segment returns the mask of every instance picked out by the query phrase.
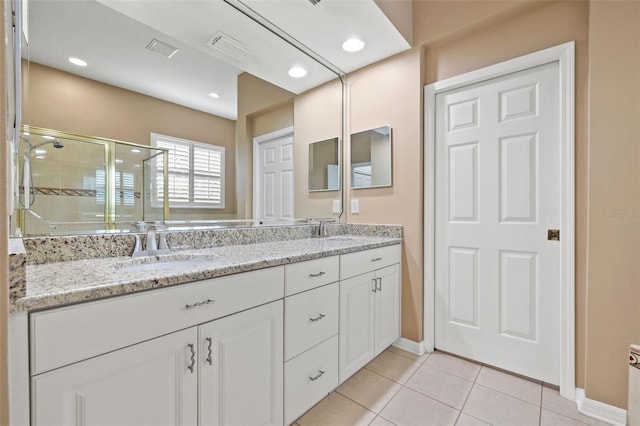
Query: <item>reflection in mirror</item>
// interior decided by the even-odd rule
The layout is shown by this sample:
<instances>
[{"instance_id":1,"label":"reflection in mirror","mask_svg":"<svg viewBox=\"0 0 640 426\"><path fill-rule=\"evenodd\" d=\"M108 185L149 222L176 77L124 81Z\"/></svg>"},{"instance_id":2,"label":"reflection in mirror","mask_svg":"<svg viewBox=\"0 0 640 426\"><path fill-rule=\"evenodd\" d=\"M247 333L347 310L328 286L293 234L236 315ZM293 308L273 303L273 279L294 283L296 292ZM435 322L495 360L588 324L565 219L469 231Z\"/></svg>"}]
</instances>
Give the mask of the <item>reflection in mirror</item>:
<instances>
[{"instance_id":1,"label":"reflection in mirror","mask_svg":"<svg viewBox=\"0 0 640 426\"><path fill-rule=\"evenodd\" d=\"M97 233L111 232L123 229L128 230L135 221L164 221L168 205L162 203L153 205L150 194L157 193L153 187L163 187L167 177L165 171L166 162L164 149L63 133L31 126L22 128L16 162L19 166L18 186L16 204L19 208L15 232L25 236L46 235L62 235L92 232Z\"/></svg>"},{"instance_id":2,"label":"reflection in mirror","mask_svg":"<svg viewBox=\"0 0 640 426\"><path fill-rule=\"evenodd\" d=\"M339 143L338 137L309 144L309 191L315 191L340 190L340 185Z\"/></svg>"},{"instance_id":3,"label":"reflection in mirror","mask_svg":"<svg viewBox=\"0 0 640 426\"><path fill-rule=\"evenodd\" d=\"M351 179L351 188L356 189L362 188L383 187L392 185L391 130L390 126L383 126L378 128L357 133L351 135L350 167Z\"/></svg>"},{"instance_id":4,"label":"reflection in mirror","mask_svg":"<svg viewBox=\"0 0 640 426\"><path fill-rule=\"evenodd\" d=\"M321 140L333 135L342 135L342 85L337 75L225 2L182 1L178 2L124 2L105 0L28 1L29 44L23 43L22 124L64 132L120 140L149 147L152 133L225 147L224 209L170 207L167 218L174 223L211 223L215 221L251 223L253 217L253 138L294 125L294 145L295 217L337 217L332 210L332 199L307 194L307 146L309 140ZM242 44L246 56L231 57L211 44L219 30L224 33L223 41ZM76 220L74 215L95 215L94 209L82 208L67 212L64 197L59 197L59 222ZM301 79L290 79L286 72L292 62L308 67L308 76ZM154 39L176 48L177 52L163 56L156 50L148 50ZM104 154L87 155L81 157L87 165L104 162ZM115 214L124 222L134 214L120 205ZM68 61L68 56L79 56L89 64L80 68ZM52 172L64 166L51 161L44 165ZM130 173L125 156L119 173ZM342 194L334 192L330 198L342 199ZM323 111L323 120L318 120L317 109ZM175 26L179 22L190 22L190 26ZM85 176L95 178L93 170Z\"/></svg>"}]
</instances>

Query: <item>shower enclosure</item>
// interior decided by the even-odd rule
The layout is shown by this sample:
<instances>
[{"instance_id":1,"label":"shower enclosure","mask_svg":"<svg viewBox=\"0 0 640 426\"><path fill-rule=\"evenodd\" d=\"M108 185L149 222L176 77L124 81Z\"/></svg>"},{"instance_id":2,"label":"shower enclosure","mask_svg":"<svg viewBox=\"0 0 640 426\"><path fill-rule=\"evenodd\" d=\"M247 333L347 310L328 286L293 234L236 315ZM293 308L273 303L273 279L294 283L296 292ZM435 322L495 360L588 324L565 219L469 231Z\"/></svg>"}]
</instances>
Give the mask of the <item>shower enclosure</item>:
<instances>
[{"instance_id":1,"label":"shower enclosure","mask_svg":"<svg viewBox=\"0 0 640 426\"><path fill-rule=\"evenodd\" d=\"M16 210L14 228L14 235L20 234L24 236L72 234L76 233L123 232L134 230L137 221L164 221L168 219L167 174L168 155L165 149L102 138L77 135L31 126L22 126L19 144L16 151L15 202Z\"/></svg>"}]
</instances>

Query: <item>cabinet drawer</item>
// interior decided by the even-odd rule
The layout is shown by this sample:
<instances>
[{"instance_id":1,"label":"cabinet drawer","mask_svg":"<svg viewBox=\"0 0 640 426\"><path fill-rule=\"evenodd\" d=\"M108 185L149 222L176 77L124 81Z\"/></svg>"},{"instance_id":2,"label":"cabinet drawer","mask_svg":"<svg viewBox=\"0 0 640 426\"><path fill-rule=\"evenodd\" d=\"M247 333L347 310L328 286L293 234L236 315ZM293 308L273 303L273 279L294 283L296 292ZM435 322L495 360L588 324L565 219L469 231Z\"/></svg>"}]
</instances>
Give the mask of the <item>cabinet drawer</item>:
<instances>
[{"instance_id":1,"label":"cabinet drawer","mask_svg":"<svg viewBox=\"0 0 640 426\"><path fill-rule=\"evenodd\" d=\"M332 256L293 264L285 265L285 293L287 296L309 290L319 286L335 282L339 280L339 256Z\"/></svg>"},{"instance_id":2,"label":"cabinet drawer","mask_svg":"<svg viewBox=\"0 0 640 426\"><path fill-rule=\"evenodd\" d=\"M338 383L338 336L336 335L286 363L285 368L285 425L291 423L337 387Z\"/></svg>"},{"instance_id":3,"label":"cabinet drawer","mask_svg":"<svg viewBox=\"0 0 640 426\"><path fill-rule=\"evenodd\" d=\"M284 267L276 267L165 288L35 313L30 315L31 343L31 372L36 374L175 331L215 319L282 298L284 291Z\"/></svg>"},{"instance_id":4,"label":"cabinet drawer","mask_svg":"<svg viewBox=\"0 0 640 426\"><path fill-rule=\"evenodd\" d=\"M339 282L285 298L285 361L290 359L338 332L339 290Z\"/></svg>"},{"instance_id":5,"label":"cabinet drawer","mask_svg":"<svg viewBox=\"0 0 640 426\"><path fill-rule=\"evenodd\" d=\"M388 246L368 250L341 255L340 264L340 279L345 279L371 271L392 265L400 262L401 258L401 244Z\"/></svg>"}]
</instances>

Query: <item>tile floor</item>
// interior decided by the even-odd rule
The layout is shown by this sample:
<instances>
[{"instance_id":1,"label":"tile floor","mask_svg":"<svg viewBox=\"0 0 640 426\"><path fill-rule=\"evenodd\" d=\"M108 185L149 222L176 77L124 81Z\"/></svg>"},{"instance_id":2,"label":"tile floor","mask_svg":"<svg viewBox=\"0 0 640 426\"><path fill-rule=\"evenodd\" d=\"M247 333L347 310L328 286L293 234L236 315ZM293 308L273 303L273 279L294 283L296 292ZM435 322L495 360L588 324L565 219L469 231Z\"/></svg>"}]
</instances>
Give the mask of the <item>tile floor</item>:
<instances>
[{"instance_id":1,"label":"tile floor","mask_svg":"<svg viewBox=\"0 0 640 426\"><path fill-rule=\"evenodd\" d=\"M440 352L419 356L391 347L380 355L296 421L296 426L328 425L333 426L370 425L379 426L456 425L460 426L487 425L525 426L530 425L554 426L575 425L603 425L605 424L579 413L575 404L561 397L554 388L524 379L478 364Z\"/></svg>"}]
</instances>

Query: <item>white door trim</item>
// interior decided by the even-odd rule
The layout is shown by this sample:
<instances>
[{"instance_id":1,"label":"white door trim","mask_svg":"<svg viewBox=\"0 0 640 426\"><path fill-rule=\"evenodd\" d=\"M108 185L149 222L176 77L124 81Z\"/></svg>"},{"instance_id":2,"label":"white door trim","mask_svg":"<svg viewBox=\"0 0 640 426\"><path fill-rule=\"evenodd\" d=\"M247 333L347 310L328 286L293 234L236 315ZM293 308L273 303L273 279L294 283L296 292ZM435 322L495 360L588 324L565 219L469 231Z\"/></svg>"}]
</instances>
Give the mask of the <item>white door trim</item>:
<instances>
[{"instance_id":1,"label":"white door trim","mask_svg":"<svg viewBox=\"0 0 640 426\"><path fill-rule=\"evenodd\" d=\"M282 129L264 134L253 138L253 216L254 220L258 218L258 213L260 210L258 192L255 188L260 188L260 177L258 171L258 161L257 163L259 145L262 143L288 136L294 136L294 126L290 126Z\"/></svg>"},{"instance_id":2,"label":"white door trim","mask_svg":"<svg viewBox=\"0 0 640 426\"><path fill-rule=\"evenodd\" d=\"M575 42L568 42L563 44L427 85L424 89L424 106L425 110L424 125L424 254L424 338L425 348L429 351L433 351L435 342L435 245L435 100L436 94L549 63L559 61L560 97L560 136L562 156L561 163L562 176L561 253L561 322L561 331L560 392L562 396L575 401L575 225L574 128L575 100Z\"/></svg>"}]
</instances>

